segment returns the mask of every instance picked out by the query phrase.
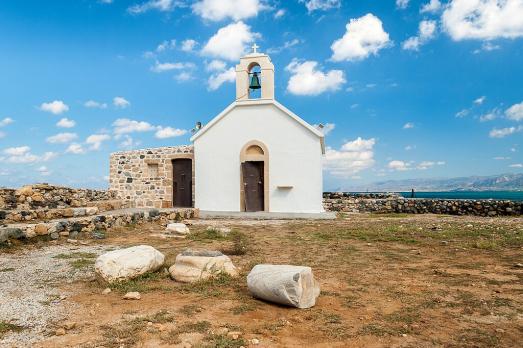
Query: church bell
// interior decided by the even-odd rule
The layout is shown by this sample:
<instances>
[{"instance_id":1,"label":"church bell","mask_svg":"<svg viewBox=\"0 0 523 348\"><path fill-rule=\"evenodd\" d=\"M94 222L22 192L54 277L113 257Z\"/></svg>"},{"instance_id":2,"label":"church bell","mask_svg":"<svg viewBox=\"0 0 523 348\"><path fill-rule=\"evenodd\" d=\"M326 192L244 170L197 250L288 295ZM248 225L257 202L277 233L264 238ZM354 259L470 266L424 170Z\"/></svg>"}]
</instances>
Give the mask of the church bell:
<instances>
[{"instance_id":1,"label":"church bell","mask_svg":"<svg viewBox=\"0 0 523 348\"><path fill-rule=\"evenodd\" d=\"M251 89L256 90L261 88L260 80L259 79L257 71L256 73L255 71L252 75L249 87Z\"/></svg>"}]
</instances>

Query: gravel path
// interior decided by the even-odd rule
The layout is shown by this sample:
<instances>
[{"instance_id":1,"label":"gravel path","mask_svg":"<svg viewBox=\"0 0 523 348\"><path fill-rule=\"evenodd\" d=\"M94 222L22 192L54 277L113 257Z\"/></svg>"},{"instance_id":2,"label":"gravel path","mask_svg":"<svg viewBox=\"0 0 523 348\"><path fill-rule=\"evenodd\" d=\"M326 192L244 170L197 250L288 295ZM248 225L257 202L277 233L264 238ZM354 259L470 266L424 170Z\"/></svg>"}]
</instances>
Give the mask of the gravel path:
<instances>
[{"instance_id":1,"label":"gravel path","mask_svg":"<svg viewBox=\"0 0 523 348\"><path fill-rule=\"evenodd\" d=\"M76 253L90 253L98 255L112 247L107 245L101 246L85 246L56 245L40 248L33 248L12 253L4 253L0 250L0 322L8 322L23 327L22 331L7 333L0 341L0 347L27 347L42 339L51 324L67 317L73 306L67 299L69 294L59 289L60 285L69 283L95 275L92 267L74 267L70 264L79 258ZM93 254L88 259L94 260Z\"/></svg>"}]
</instances>

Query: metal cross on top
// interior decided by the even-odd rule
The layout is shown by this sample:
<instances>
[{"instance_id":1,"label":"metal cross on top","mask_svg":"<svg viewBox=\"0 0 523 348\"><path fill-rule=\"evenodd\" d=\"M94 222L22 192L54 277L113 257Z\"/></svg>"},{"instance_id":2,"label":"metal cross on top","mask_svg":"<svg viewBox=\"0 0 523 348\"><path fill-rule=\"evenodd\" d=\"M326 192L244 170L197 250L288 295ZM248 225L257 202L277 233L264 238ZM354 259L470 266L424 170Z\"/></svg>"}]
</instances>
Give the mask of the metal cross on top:
<instances>
[{"instance_id":1,"label":"metal cross on top","mask_svg":"<svg viewBox=\"0 0 523 348\"><path fill-rule=\"evenodd\" d=\"M257 49L259 48L258 44L257 46L255 42L252 47L253 53L257 53Z\"/></svg>"}]
</instances>

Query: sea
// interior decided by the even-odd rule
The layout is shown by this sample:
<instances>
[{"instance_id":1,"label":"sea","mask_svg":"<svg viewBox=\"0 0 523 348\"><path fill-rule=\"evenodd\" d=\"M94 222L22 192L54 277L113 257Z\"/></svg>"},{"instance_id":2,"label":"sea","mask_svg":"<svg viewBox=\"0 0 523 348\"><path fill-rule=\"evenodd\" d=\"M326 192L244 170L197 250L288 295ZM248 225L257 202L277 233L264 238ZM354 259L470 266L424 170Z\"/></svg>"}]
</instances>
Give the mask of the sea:
<instances>
[{"instance_id":1,"label":"sea","mask_svg":"<svg viewBox=\"0 0 523 348\"><path fill-rule=\"evenodd\" d=\"M453 191L431 192L427 192L417 191L413 194L415 198L424 198L447 199L485 199L506 200L523 201L523 191ZM411 198L411 191L407 192L397 192L402 196L407 198Z\"/></svg>"}]
</instances>

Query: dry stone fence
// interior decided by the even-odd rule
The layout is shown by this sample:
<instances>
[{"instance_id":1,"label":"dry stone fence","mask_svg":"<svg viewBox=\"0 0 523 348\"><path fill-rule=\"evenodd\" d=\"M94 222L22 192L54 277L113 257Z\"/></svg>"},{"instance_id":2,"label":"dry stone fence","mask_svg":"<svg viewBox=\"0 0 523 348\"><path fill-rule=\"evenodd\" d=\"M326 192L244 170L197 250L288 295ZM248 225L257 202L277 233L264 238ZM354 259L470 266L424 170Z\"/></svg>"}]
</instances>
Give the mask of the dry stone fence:
<instances>
[{"instance_id":1,"label":"dry stone fence","mask_svg":"<svg viewBox=\"0 0 523 348\"><path fill-rule=\"evenodd\" d=\"M329 211L360 213L398 213L421 214L427 213L457 215L496 216L514 216L523 214L523 201L497 200L446 199L406 198L394 193L366 193L362 194L333 192L326 192L323 196L324 208Z\"/></svg>"},{"instance_id":2,"label":"dry stone fence","mask_svg":"<svg viewBox=\"0 0 523 348\"><path fill-rule=\"evenodd\" d=\"M64 238L74 241L80 236L88 238L103 238L105 231L115 227L154 221L166 224L171 221L197 217L198 211L194 209L151 209L145 210L129 209L128 202L117 199L114 192L105 190L76 189L42 184L23 186L19 189L0 189L0 244L16 239L28 239L36 237L41 237L53 239Z\"/></svg>"}]
</instances>

